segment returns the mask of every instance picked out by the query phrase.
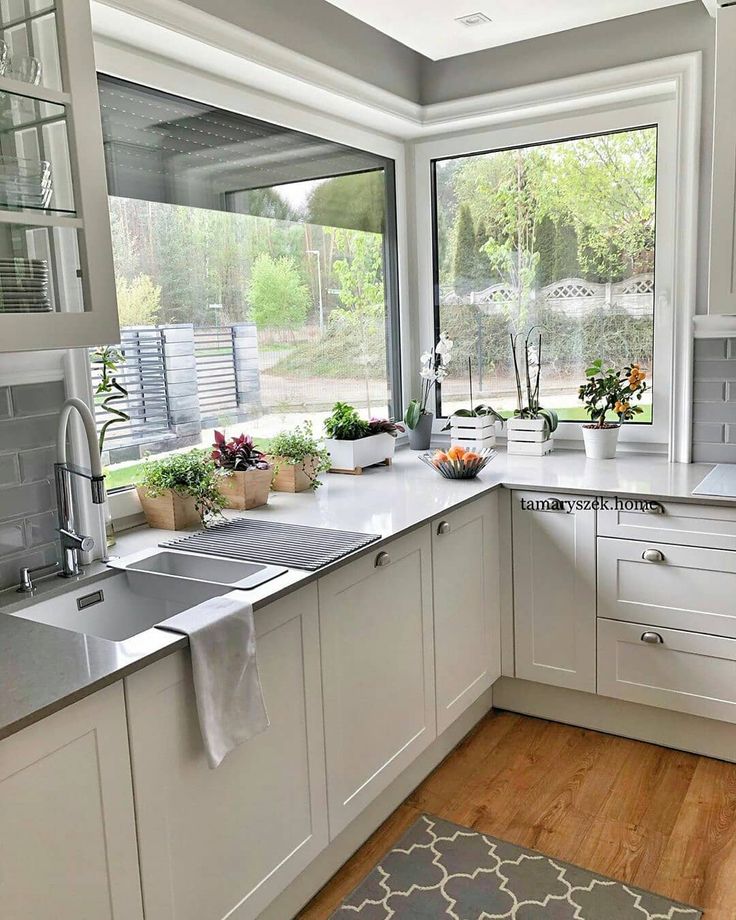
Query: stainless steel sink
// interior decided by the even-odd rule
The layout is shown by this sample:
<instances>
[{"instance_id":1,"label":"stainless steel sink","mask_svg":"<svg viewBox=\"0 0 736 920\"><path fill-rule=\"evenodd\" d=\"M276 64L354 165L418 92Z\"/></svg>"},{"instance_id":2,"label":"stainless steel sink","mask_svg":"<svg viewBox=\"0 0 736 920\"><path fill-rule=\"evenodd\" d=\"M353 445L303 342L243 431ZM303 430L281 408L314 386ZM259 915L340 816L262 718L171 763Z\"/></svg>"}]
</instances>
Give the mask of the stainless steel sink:
<instances>
[{"instance_id":1,"label":"stainless steel sink","mask_svg":"<svg viewBox=\"0 0 736 920\"><path fill-rule=\"evenodd\" d=\"M285 567L259 563L219 558L193 553L163 549L143 552L119 559L114 559L109 562L111 567L124 570L133 586L137 587L145 593L177 598L184 596L192 583L219 587L222 593L227 590L250 590L288 571Z\"/></svg>"}]
</instances>

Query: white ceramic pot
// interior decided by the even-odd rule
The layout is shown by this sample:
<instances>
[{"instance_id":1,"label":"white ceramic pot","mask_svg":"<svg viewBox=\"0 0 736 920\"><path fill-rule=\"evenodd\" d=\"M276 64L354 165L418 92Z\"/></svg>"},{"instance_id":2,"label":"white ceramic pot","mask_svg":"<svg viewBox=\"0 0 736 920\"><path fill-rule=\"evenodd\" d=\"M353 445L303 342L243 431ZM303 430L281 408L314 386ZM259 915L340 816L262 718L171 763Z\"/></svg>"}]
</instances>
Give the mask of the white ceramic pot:
<instances>
[{"instance_id":1,"label":"white ceramic pot","mask_svg":"<svg viewBox=\"0 0 736 920\"><path fill-rule=\"evenodd\" d=\"M330 455L333 470L342 471L350 471L359 470L380 463L390 461L394 454L395 446L395 438L386 432L355 440L349 440L325 439L325 445Z\"/></svg>"},{"instance_id":2,"label":"white ceramic pot","mask_svg":"<svg viewBox=\"0 0 736 920\"><path fill-rule=\"evenodd\" d=\"M591 427L584 425L582 429L583 433L586 456L592 459L606 460L615 458L620 426L604 428Z\"/></svg>"}]
</instances>

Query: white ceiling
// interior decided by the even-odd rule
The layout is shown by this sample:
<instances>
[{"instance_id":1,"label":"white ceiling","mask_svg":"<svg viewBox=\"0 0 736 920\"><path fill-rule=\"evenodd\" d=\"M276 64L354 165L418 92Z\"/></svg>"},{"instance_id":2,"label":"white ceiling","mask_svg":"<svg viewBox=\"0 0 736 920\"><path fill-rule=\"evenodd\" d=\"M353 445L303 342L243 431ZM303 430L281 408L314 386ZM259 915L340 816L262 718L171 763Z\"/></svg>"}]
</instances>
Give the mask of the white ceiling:
<instances>
[{"instance_id":1,"label":"white ceiling","mask_svg":"<svg viewBox=\"0 0 736 920\"><path fill-rule=\"evenodd\" d=\"M688 0L327 0L332 4L431 59L437 60L625 16L678 4ZM459 17L479 12L491 19L490 23L469 27L455 21Z\"/></svg>"}]
</instances>

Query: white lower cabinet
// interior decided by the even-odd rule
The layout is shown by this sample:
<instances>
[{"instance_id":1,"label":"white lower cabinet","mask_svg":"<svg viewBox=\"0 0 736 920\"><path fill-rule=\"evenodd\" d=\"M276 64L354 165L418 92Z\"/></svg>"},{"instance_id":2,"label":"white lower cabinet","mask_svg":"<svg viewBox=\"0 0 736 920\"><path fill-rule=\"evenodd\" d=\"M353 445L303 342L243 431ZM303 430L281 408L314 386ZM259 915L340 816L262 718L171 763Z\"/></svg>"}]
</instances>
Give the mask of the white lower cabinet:
<instances>
[{"instance_id":1,"label":"white lower cabinet","mask_svg":"<svg viewBox=\"0 0 736 920\"><path fill-rule=\"evenodd\" d=\"M557 504L561 501L585 500L585 496L569 496L517 491L513 495L513 563L515 654L515 676L520 678L572 689L596 692L596 511Z\"/></svg>"},{"instance_id":2,"label":"white lower cabinet","mask_svg":"<svg viewBox=\"0 0 736 920\"><path fill-rule=\"evenodd\" d=\"M323 729L321 706L317 588L311 585L256 612L258 662L271 727L234 750L216 770L209 770L203 751L196 710L188 651L173 654L126 679L131 749L136 801L145 920L251 920L309 864L327 843Z\"/></svg>"},{"instance_id":3,"label":"white lower cabinet","mask_svg":"<svg viewBox=\"0 0 736 920\"><path fill-rule=\"evenodd\" d=\"M451 512L433 523L432 546L437 733L441 733L500 676L500 597L498 496L494 493Z\"/></svg>"},{"instance_id":4,"label":"white lower cabinet","mask_svg":"<svg viewBox=\"0 0 736 920\"><path fill-rule=\"evenodd\" d=\"M7 920L141 920L142 914L131 779L122 684L118 682L36 723L0 742L0 917Z\"/></svg>"},{"instance_id":5,"label":"white lower cabinet","mask_svg":"<svg viewBox=\"0 0 736 920\"><path fill-rule=\"evenodd\" d=\"M641 624L601 619L598 624L598 692L602 695L724 721L736 722L736 640Z\"/></svg>"},{"instance_id":6,"label":"white lower cabinet","mask_svg":"<svg viewBox=\"0 0 736 920\"><path fill-rule=\"evenodd\" d=\"M436 734L435 715L432 604L431 540L427 525L331 573L319 581L320 621L330 835L334 838L431 743Z\"/></svg>"}]
</instances>

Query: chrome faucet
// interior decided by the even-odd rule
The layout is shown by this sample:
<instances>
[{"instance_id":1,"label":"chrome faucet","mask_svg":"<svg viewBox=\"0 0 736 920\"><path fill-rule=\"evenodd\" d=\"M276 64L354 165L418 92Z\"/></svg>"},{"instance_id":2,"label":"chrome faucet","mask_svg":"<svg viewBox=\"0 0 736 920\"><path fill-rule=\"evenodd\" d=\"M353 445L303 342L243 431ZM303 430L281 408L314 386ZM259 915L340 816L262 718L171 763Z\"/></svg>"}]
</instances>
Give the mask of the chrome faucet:
<instances>
[{"instance_id":1,"label":"chrome faucet","mask_svg":"<svg viewBox=\"0 0 736 920\"><path fill-rule=\"evenodd\" d=\"M94 538L77 533L75 526L72 475L90 480L92 499L93 504L103 504L106 498L101 458L97 442L97 435L94 418L88 406L81 399L71 398L65 402L60 415L57 438L57 460L54 469L59 518L59 532L61 540L62 559L59 576L68 578L80 575L79 550L87 552L94 548ZM69 419L73 409L79 414L83 424L87 442L90 464L90 471L71 466L67 461L66 450L66 438Z\"/></svg>"}]
</instances>

